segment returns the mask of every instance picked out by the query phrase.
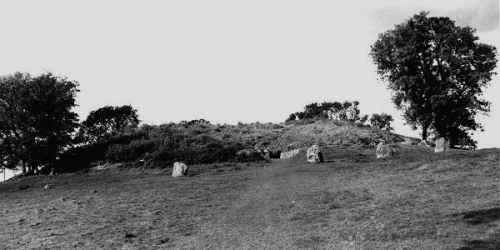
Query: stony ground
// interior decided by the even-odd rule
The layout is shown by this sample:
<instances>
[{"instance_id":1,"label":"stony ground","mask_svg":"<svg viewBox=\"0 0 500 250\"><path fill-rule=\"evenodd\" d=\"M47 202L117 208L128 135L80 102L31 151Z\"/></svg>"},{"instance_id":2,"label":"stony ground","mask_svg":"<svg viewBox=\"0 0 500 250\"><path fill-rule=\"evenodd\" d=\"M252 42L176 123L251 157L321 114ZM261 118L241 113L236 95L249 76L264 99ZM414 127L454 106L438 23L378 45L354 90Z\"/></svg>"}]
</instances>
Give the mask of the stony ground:
<instances>
[{"instance_id":1,"label":"stony ground","mask_svg":"<svg viewBox=\"0 0 500 250\"><path fill-rule=\"evenodd\" d=\"M402 152L391 160L376 160L370 151L341 148L329 148L326 153L326 163L315 165L306 164L302 158L263 164L224 164L195 167L192 176L175 179L170 177L168 171L150 170L108 170L92 173L27 178L0 184L0 249L257 249L500 249L500 150L483 150L475 152L456 152L438 155L421 150ZM47 183L50 187L47 191L43 188Z\"/></svg>"}]
</instances>

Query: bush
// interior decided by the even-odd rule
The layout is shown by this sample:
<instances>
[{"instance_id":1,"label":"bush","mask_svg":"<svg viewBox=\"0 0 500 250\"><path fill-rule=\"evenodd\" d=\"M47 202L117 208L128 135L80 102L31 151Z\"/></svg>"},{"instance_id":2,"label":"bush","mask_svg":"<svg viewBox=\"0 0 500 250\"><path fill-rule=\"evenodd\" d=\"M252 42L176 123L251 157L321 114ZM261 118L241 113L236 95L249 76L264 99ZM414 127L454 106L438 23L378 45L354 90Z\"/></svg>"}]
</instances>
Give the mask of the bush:
<instances>
[{"instance_id":1,"label":"bush","mask_svg":"<svg viewBox=\"0 0 500 250\"><path fill-rule=\"evenodd\" d=\"M235 161L237 157L236 153L243 148L241 145L231 143L229 144L210 138L215 141L204 143L199 141L187 143L185 142L177 147L173 147L169 145L162 145L157 151L150 153L150 160L154 163L162 163L171 164L176 161L181 161L190 164L203 164Z\"/></svg>"},{"instance_id":2,"label":"bush","mask_svg":"<svg viewBox=\"0 0 500 250\"><path fill-rule=\"evenodd\" d=\"M138 132L134 133L112 137L108 139L99 141L94 143L71 148L64 152L56 161L54 165L54 170L59 173L72 172L90 168L92 163L103 161L107 160L106 155L109 148L115 145L128 145L132 141L141 139L147 136L142 132Z\"/></svg>"},{"instance_id":3,"label":"bush","mask_svg":"<svg viewBox=\"0 0 500 250\"><path fill-rule=\"evenodd\" d=\"M390 131L394 129L391 126L391 122L394 120L392 116L384 113L380 114L373 114L370 119L370 123L372 127L382 129L380 130Z\"/></svg>"},{"instance_id":4,"label":"bush","mask_svg":"<svg viewBox=\"0 0 500 250\"><path fill-rule=\"evenodd\" d=\"M147 154L153 152L159 148L161 141L157 139L151 139L147 140L141 139L143 140L137 140L133 141L129 144L116 144L110 145L106 152L105 159L111 162L130 162L138 160L143 158Z\"/></svg>"},{"instance_id":5,"label":"bush","mask_svg":"<svg viewBox=\"0 0 500 250\"><path fill-rule=\"evenodd\" d=\"M291 113L293 114L290 114L288 118L287 118L285 122L293 121L297 120L297 115L295 113Z\"/></svg>"},{"instance_id":6,"label":"bush","mask_svg":"<svg viewBox=\"0 0 500 250\"><path fill-rule=\"evenodd\" d=\"M92 163L99 161L104 159L105 153L108 145L104 143L96 143L88 145L72 148L63 153L55 163L54 171L58 173L65 173L78 171L90 168Z\"/></svg>"},{"instance_id":7,"label":"bush","mask_svg":"<svg viewBox=\"0 0 500 250\"><path fill-rule=\"evenodd\" d=\"M367 115L365 115L363 116L358 120L360 121L357 121L357 124L362 127L364 126L368 126L364 124L368 121L369 116Z\"/></svg>"},{"instance_id":8,"label":"bush","mask_svg":"<svg viewBox=\"0 0 500 250\"><path fill-rule=\"evenodd\" d=\"M360 118L359 101L348 102L350 101L346 101L342 103L340 102L331 102L313 103L309 104L304 107L304 111L292 113L284 122L289 123L297 120L310 119L316 120L321 119L329 119L336 120L353 122L357 122L362 118Z\"/></svg>"},{"instance_id":9,"label":"bush","mask_svg":"<svg viewBox=\"0 0 500 250\"><path fill-rule=\"evenodd\" d=\"M236 157L235 160L238 162L250 162L261 161L265 160L261 153L255 150L251 149L242 149L244 150L240 150L236 153Z\"/></svg>"},{"instance_id":10,"label":"bush","mask_svg":"<svg viewBox=\"0 0 500 250\"><path fill-rule=\"evenodd\" d=\"M267 146L279 137L279 130L285 128L281 125L269 123L265 124L259 123L232 125L213 125L203 119L178 123L170 123L157 126L144 125L137 129L133 133L102 139L94 143L77 147L67 151L58 162L58 172L69 172L89 168L94 162L136 162L140 160L145 160L149 166L159 166L179 161L189 164L203 164L240 161L246 162L263 160L262 156L253 155L246 157L237 156L237 152L245 148L253 148L257 145Z\"/></svg>"}]
</instances>

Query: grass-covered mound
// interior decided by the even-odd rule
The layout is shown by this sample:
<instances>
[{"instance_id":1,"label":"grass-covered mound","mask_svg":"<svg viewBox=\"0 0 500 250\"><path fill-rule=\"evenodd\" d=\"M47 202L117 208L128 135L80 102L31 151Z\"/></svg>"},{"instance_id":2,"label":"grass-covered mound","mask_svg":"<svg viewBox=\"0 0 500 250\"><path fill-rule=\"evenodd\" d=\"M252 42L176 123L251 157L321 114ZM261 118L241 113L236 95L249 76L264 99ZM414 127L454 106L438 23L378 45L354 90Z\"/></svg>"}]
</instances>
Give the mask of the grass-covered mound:
<instances>
[{"instance_id":1,"label":"grass-covered mound","mask_svg":"<svg viewBox=\"0 0 500 250\"><path fill-rule=\"evenodd\" d=\"M286 150L292 148L299 148L311 146L313 144L318 144L322 146L345 145L355 145L374 148L373 147L378 141L383 140L389 143L398 143L406 141L416 142L418 140L383 131L377 128L343 121L336 121L322 119L318 120L303 120L292 122L288 122L278 139L272 142L272 147L278 148L282 150Z\"/></svg>"},{"instance_id":2,"label":"grass-covered mound","mask_svg":"<svg viewBox=\"0 0 500 250\"><path fill-rule=\"evenodd\" d=\"M259 153L259 150L269 149L275 156L279 157L279 152L308 147L315 143L323 147L328 146L347 146L352 145L373 148L381 138L389 143L396 143L413 139L386 132L379 129L344 121L336 121L321 119L305 119L298 121L292 121L285 124L262 123L238 124L234 125L222 124L212 124L204 120L196 120L188 122L172 123L155 126L146 125L125 134L111 137L89 144L72 148L59 158L56 168L57 172L72 172L76 170L85 169L94 164L108 162L115 163L119 162L140 167L169 167L174 161L181 161L190 164L207 164L221 162L244 162L265 160L265 155ZM240 154L243 151L251 153Z\"/></svg>"},{"instance_id":3,"label":"grass-covered mound","mask_svg":"<svg viewBox=\"0 0 500 250\"><path fill-rule=\"evenodd\" d=\"M77 146L69 150L61 156L57 163L56 168L58 172L68 172L88 168L93 164L105 162L125 162L136 166L159 167L169 167L175 161L180 161L190 164L207 164L221 162L244 162L265 160L258 154L246 155L237 153L242 150L253 150L266 147L278 138L283 130L283 126L278 124L264 124L258 123L230 125L212 124L203 120L196 120L191 122L172 123L155 126L146 125L124 134L106 138L90 144Z\"/></svg>"}]
</instances>

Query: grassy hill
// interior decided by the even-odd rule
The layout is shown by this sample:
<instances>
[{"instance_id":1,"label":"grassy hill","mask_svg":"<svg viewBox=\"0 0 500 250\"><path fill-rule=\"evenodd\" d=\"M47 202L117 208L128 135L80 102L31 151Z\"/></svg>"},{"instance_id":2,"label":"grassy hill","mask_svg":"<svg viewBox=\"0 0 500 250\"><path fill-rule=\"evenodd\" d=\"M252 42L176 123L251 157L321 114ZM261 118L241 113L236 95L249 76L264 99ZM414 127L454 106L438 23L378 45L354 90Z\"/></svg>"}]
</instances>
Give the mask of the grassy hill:
<instances>
[{"instance_id":1,"label":"grassy hill","mask_svg":"<svg viewBox=\"0 0 500 250\"><path fill-rule=\"evenodd\" d=\"M204 164L222 162L243 162L264 160L261 154L265 149L270 149L273 157L280 156L279 151L309 147L314 144L318 144L322 146L355 145L373 148L380 138L390 143L405 142L414 145L418 140L383 131L362 125L346 122L316 119L305 119L303 120L279 124L267 123L257 123L231 125L223 124L212 124L204 120L195 120L187 122L171 123L155 126L146 125L126 133L104 138L94 143L80 145L65 152L55 164L55 171L59 173L67 173L89 168L97 163L109 162L114 163L123 163L140 167L145 166L159 168L169 167L174 161L181 161L190 164ZM241 152L251 152L248 154Z\"/></svg>"},{"instance_id":2,"label":"grassy hill","mask_svg":"<svg viewBox=\"0 0 500 250\"><path fill-rule=\"evenodd\" d=\"M71 248L90 249L159 249L170 248L193 249L260 249L264 248L305 249L500 249L500 150L494 149L473 152L455 151L444 154L435 154L424 148L404 147L398 155L388 160L376 160L372 149L350 145L335 145L325 149L326 162L318 165L306 164L303 155L290 160L261 163L196 165L189 177L173 179L169 175L169 170L149 169L118 169L66 175L23 178L0 185L0 249L67 249ZM43 187L47 184L51 185L47 191Z\"/></svg>"},{"instance_id":3,"label":"grassy hill","mask_svg":"<svg viewBox=\"0 0 500 250\"><path fill-rule=\"evenodd\" d=\"M290 123L283 128L278 138L271 143L272 147L284 150L288 148L308 147L314 144L318 144L322 146L347 145L356 145L366 147L373 147L381 138L390 143L397 143L407 141L416 143L418 139L409 138L392 133L387 133L383 131L366 126L362 126L347 122L327 120L312 120L310 121L302 121Z\"/></svg>"}]
</instances>

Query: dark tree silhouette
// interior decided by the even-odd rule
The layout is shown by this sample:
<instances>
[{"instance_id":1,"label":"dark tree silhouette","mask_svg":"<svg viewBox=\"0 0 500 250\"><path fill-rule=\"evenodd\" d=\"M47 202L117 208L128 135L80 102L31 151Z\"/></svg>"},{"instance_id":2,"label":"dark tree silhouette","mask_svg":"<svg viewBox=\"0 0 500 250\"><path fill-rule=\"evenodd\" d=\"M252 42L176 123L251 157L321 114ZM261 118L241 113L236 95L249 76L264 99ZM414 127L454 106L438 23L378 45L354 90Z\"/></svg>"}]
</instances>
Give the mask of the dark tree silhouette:
<instances>
[{"instance_id":1,"label":"dark tree silhouette","mask_svg":"<svg viewBox=\"0 0 500 250\"><path fill-rule=\"evenodd\" d=\"M422 128L422 139L426 140L430 131L434 132L436 136L447 137L452 145L468 144L475 145L470 133L483 128L476 120L476 115L480 112L487 113L490 109L490 103L482 98L483 90L491 79L497 62L496 55L496 48L479 42L473 28L457 26L454 21L446 17L429 17L427 13L423 12L416 15L393 29L379 35L378 40L371 46L371 55L377 67L379 76L389 83L389 87L393 92L393 100L397 108L401 109L404 113L405 120L415 129Z\"/></svg>"},{"instance_id":2,"label":"dark tree silhouette","mask_svg":"<svg viewBox=\"0 0 500 250\"><path fill-rule=\"evenodd\" d=\"M291 113L287 119L285 120L288 121L294 121L298 118L297 117L295 113Z\"/></svg>"},{"instance_id":3,"label":"dark tree silhouette","mask_svg":"<svg viewBox=\"0 0 500 250\"><path fill-rule=\"evenodd\" d=\"M133 128L137 128L139 121L137 111L130 105L125 105L123 106L106 106L90 112L86 120L82 122L78 137L81 140L88 143L92 143L109 137L123 133L128 129Z\"/></svg>"},{"instance_id":4,"label":"dark tree silhouette","mask_svg":"<svg viewBox=\"0 0 500 250\"><path fill-rule=\"evenodd\" d=\"M78 124L78 115L71 110L76 106L75 98L78 91L78 84L65 78L55 76L49 72L36 77L23 73L14 73L16 74L0 77L0 164L8 168L13 168L21 164L25 173L31 174L36 172L39 168L52 166L59 154L63 151L64 147L71 143L71 136Z\"/></svg>"}]
</instances>

